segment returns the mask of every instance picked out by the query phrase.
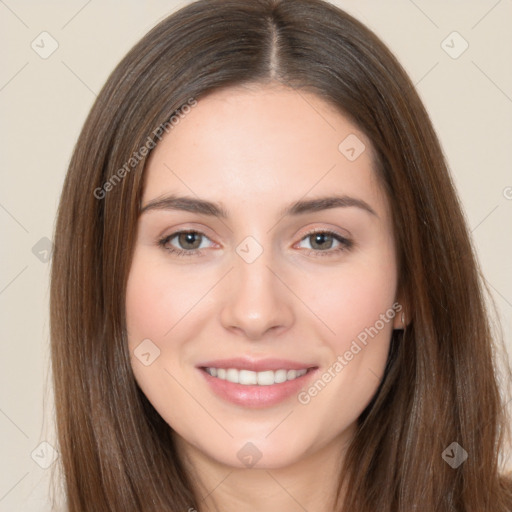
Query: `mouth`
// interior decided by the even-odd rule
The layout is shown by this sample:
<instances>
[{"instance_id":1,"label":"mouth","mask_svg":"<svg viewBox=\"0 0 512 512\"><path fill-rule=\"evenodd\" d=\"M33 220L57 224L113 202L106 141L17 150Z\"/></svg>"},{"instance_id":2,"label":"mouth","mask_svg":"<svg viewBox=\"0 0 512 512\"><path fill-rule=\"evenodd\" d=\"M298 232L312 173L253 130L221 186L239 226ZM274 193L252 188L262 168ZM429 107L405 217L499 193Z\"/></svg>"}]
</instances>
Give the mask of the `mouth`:
<instances>
[{"instance_id":1,"label":"mouth","mask_svg":"<svg viewBox=\"0 0 512 512\"><path fill-rule=\"evenodd\" d=\"M301 388L307 384L318 369L316 365L305 363L274 359L269 359L257 361L244 358L235 358L235 359L211 361L200 364L197 368L209 386L209 390L225 401L248 408L260 408L273 406L297 396Z\"/></svg>"},{"instance_id":2,"label":"mouth","mask_svg":"<svg viewBox=\"0 0 512 512\"><path fill-rule=\"evenodd\" d=\"M218 379L225 380L234 384L266 386L283 383L288 381L292 381L301 377L313 369L311 368L305 368L297 370L293 369L279 369L275 371L271 370L261 371L258 372L249 370L233 368L225 368L207 367L202 369L213 377Z\"/></svg>"}]
</instances>

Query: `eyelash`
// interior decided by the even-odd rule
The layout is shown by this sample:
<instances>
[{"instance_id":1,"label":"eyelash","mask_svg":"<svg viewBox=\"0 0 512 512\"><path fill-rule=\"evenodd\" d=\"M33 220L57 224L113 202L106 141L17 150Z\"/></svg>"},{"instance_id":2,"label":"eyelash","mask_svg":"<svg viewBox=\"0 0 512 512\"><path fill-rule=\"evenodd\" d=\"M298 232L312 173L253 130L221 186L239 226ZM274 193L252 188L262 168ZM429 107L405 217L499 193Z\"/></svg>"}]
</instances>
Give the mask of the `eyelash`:
<instances>
[{"instance_id":1,"label":"eyelash","mask_svg":"<svg viewBox=\"0 0 512 512\"><path fill-rule=\"evenodd\" d=\"M346 238L333 231L322 229L318 229L307 232L301 239L301 241L315 234L323 234L331 236L341 244L338 248L326 250L324 251L312 249L306 249L308 255L313 255L315 257L323 257L336 255L343 251L351 249L354 245L353 241ZM171 240L181 234L196 234L208 238L205 234L195 230L182 230L173 233L159 240L158 241L158 245L167 251L179 257L186 256L202 255L202 250L200 249L187 250L174 248L167 245Z\"/></svg>"}]
</instances>

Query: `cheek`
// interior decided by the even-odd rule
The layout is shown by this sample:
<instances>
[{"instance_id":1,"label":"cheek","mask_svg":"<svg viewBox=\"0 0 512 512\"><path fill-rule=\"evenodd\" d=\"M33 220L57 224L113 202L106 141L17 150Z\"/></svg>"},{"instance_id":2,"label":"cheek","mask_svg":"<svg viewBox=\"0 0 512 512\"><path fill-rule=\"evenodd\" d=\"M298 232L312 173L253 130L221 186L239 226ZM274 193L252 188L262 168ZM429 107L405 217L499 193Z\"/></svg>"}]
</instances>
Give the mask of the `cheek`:
<instances>
[{"instance_id":1,"label":"cheek","mask_svg":"<svg viewBox=\"0 0 512 512\"><path fill-rule=\"evenodd\" d=\"M352 267L348 272L340 271L324 281L326 293L319 293L312 299L318 307L318 315L329 326L332 335L323 337L323 344L327 354L317 380L299 395L299 401L319 425L323 425L330 435L334 436L358 417L375 394L381 381L388 356L395 314L396 273L394 265L376 263L372 266Z\"/></svg>"},{"instance_id":2,"label":"cheek","mask_svg":"<svg viewBox=\"0 0 512 512\"><path fill-rule=\"evenodd\" d=\"M127 326L130 342L135 344L138 340L148 338L158 340L162 340L197 302L203 292L204 282L196 272L179 270L170 272L168 267L146 253L142 249L135 252L127 285L126 300L126 310Z\"/></svg>"},{"instance_id":3,"label":"cheek","mask_svg":"<svg viewBox=\"0 0 512 512\"><path fill-rule=\"evenodd\" d=\"M166 286L165 279L156 269L148 265L143 265L134 259L128 280L126 296L126 311L127 325L130 341L135 342L140 338L159 338L170 327L172 304L165 304L170 300L165 298L164 291Z\"/></svg>"},{"instance_id":4,"label":"cheek","mask_svg":"<svg viewBox=\"0 0 512 512\"><path fill-rule=\"evenodd\" d=\"M392 245L381 244L379 250L368 252L365 258L355 258L352 262L316 279L316 293L309 299L317 308L318 315L330 329L332 334L323 338L327 356L324 360L325 365L319 377L322 381L313 389L305 391L303 404L314 400L311 410L321 417L327 411L331 411L325 421L331 421L338 426L345 424L359 415L369 402L377 390L387 361L394 320L396 313L396 292L397 272ZM344 407L339 407L340 396L343 396ZM317 394L321 394L321 398L316 399Z\"/></svg>"},{"instance_id":5,"label":"cheek","mask_svg":"<svg viewBox=\"0 0 512 512\"><path fill-rule=\"evenodd\" d=\"M393 258L384 258L380 261L375 261L371 264L366 263L344 267L340 266L338 270L316 279L316 292L310 295L309 302L313 304L318 315L331 330L333 343L338 352L346 350L347 345L360 334L377 323L378 330L383 330L390 334L392 325L393 316L385 313L390 310L396 299L396 270ZM385 315L385 329L382 325L381 315Z\"/></svg>"},{"instance_id":6,"label":"cheek","mask_svg":"<svg viewBox=\"0 0 512 512\"><path fill-rule=\"evenodd\" d=\"M131 363L135 378L142 391L155 408L169 424L180 426L181 422L179 412L184 410L190 402L190 396L182 389L191 389L191 384L181 377L181 367L183 363L183 347L188 336L193 336L194 332L186 321L186 315L200 297L200 292L194 287L200 285L186 272L171 272L142 247L136 249L129 274L126 295L126 312L128 339ZM150 355L144 360L145 353Z\"/></svg>"},{"instance_id":7,"label":"cheek","mask_svg":"<svg viewBox=\"0 0 512 512\"><path fill-rule=\"evenodd\" d=\"M184 266L168 264L151 249L139 245L135 251L127 283L126 298L126 317L129 349L133 368L136 378L143 390L149 390L146 394L150 399L162 393L157 390L173 388L174 382L170 375L189 367L195 344L189 342L199 336L203 325L212 314L210 303L205 297L212 285L211 272L204 272ZM159 355L149 366L144 366L138 358L143 346L145 351Z\"/></svg>"}]
</instances>

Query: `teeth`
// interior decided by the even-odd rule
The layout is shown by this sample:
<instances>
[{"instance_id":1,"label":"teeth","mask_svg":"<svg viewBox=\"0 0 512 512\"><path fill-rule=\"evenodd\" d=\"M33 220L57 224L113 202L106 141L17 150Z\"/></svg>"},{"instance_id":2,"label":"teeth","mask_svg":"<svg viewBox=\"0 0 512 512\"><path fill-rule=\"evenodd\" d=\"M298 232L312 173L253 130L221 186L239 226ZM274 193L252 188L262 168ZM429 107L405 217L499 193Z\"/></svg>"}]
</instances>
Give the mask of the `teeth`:
<instances>
[{"instance_id":1,"label":"teeth","mask_svg":"<svg viewBox=\"0 0 512 512\"><path fill-rule=\"evenodd\" d=\"M276 371L270 371L272 370L257 372L246 370L240 370L232 368L227 369L210 367L205 369L211 376L234 383L245 385L258 385L262 386L271 385L293 380L306 374L308 369L292 370L280 369Z\"/></svg>"}]
</instances>

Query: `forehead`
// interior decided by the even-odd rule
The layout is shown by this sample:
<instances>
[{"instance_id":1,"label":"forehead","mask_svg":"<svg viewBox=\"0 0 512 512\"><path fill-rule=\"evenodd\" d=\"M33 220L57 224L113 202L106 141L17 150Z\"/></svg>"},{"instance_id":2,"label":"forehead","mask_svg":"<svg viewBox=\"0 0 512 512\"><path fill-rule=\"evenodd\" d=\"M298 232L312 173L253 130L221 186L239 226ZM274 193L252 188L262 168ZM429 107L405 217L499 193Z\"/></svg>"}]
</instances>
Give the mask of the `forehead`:
<instances>
[{"instance_id":1,"label":"forehead","mask_svg":"<svg viewBox=\"0 0 512 512\"><path fill-rule=\"evenodd\" d=\"M335 107L315 94L278 85L249 85L219 90L204 97L164 136L152 153L146 167L144 202L166 193L176 193L201 196L227 203L245 201L256 205L258 200L269 198L277 202L297 199L297 195L323 195L328 192L365 195L373 201L383 201L382 192L376 176L371 143L363 133Z\"/></svg>"}]
</instances>

